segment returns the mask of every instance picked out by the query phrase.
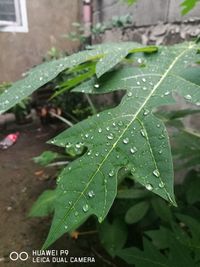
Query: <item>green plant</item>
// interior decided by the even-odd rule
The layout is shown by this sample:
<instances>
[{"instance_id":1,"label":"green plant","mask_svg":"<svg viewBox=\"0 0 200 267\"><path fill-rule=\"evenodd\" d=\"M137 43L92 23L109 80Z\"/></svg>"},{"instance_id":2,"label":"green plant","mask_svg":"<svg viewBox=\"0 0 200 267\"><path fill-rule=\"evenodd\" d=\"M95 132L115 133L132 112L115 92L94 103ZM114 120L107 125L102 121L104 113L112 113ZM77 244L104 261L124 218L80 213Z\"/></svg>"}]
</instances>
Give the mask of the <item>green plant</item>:
<instances>
[{"instance_id":1,"label":"green plant","mask_svg":"<svg viewBox=\"0 0 200 267\"><path fill-rule=\"evenodd\" d=\"M30 114L31 110L31 106L30 108L31 101L30 97L27 97L25 98L19 102L18 102L8 111L15 114L16 120L19 123L26 123L26 122L31 120ZM4 82L5 83L0 84L0 94L4 93L2 92L7 92L7 91L11 86L13 84Z\"/></svg>"},{"instance_id":2,"label":"green plant","mask_svg":"<svg viewBox=\"0 0 200 267\"><path fill-rule=\"evenodd\" d=\"M86 77L84 83L76 82L72 91L93 94L107 93L119 90L126 90L126 94L118 106L95 115L73 126L50 141L51 144L68 148L82 148L83 150L71 164L62 171L57 180L58 184L56 190L56 201L54 201L54 217L49 235L43 248L47 247L66 232L72 231L82 224L90 215L96 215L100 223L104 220L110 209L117 194L117 183L124 179L120 170L124 168L131 174L130 178L176 206L173 187L173 167L168 135L164 123L154 113L159 106L175 103L173 96L174 91L183 96L187 102L194 103L198 108L200 101L199 68L193 67L193 63L199 60L199 43L187 42L182 44L166 47L142 46L136 43L105 44L96 46L89 50L84 51L65 58L43 64L35 68L22 80L17 82L7 91L0 96L0 108L1 114L35 90L56 77L60 73L68 69L70 73L86 64L95 64L95 74L91 77ZM125 58L128 58L131 65L127 65Z\"/></svg>"},{"instance_id":3,"label":"green plant","mask_svg":"<svg viewBox=\"0 0 200 267\"><path fill-rule=\"evenodd\" d=\"M196 5L199 1L200 0L185 0L181 3L182 9L182 15L184 15L191 11Z\"/></svg>"},{"instance_id":4,"label":"green plant","mask_svg":"<svg viewBox=\"0 0 200 267\"><path fill-rule=\"evenodd\" d=\"M102 34L107 30L115 28L122 28L132 24L132 16L129 14L125 14L127 15L119 16L113 16L111 20L107 22L100 23L100 22L93 25L91 29L91 33L93 38L96 38ZM72 24L75 28L75 30L71 32L70 32L66 35L64 35L62 36L73 41L78 41L82 44L87 45L87 38L84 33L84 26L79 23L75 22Z\"/></svg>"}]
</instances>

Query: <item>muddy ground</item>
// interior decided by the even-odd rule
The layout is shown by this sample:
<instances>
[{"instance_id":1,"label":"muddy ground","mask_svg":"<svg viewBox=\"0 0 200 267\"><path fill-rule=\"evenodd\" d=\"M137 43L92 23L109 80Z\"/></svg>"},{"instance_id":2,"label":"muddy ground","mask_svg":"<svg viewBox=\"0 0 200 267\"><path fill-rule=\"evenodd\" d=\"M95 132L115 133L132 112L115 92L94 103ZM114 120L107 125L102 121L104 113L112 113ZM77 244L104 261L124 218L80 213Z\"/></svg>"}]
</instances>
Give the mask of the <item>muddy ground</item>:
<instances>
[{"instance_id":1,"label":"muddy ground","mask_svg":"<svg viewBox=\"0 0 200 267\"><path fill-rule=\"evenodd\" d=\"M28 218L27 215L32 205L37 198L44 190L55 186L55 170L42 168L33 162L32 158L38 155L46 149L50 149L53 147L44 143L58 132L57 126L41 126L38 122L23 126L11 125L6 129L0 131L0 139L8 133L14 132L20 130L20 136L17 143L7 150L0 150L0 180L1 180L0 195L0 267L10 267L15 266L20 267L27 266L31 267L35 266L39 267L46 266L96 266L121 266L110 263L112 260L103 252L99 252L99 246L94 246L87 242L91 238L95 240L98 237L85 236L81 237L77 240L73 240L66 235L57 241L50 249L62 249L69 250L71 256L79 257L84 256L95 257L96 263L91 264L77 263L33 263L30 259L25 262L20 261L12 262L9 258L10 252L14 251L18 252L25 251L31 256L32 251L40 249L47 235L51 222L51 218Z\"/></svg>"}]
</instances>

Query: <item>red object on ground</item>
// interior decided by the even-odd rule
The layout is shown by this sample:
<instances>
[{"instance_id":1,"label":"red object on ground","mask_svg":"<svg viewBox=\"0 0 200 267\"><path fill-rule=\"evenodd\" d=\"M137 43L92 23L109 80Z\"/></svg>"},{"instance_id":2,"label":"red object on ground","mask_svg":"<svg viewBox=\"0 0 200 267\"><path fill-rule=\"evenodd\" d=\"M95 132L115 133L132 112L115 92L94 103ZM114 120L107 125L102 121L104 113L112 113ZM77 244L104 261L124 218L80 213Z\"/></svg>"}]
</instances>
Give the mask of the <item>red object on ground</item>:
<instances>
[{"instance_id":1,"label":"red object on ground","mask_svg":"<svg viewBox=\"0 0 200 267\"><path fill-rule=\"evenodd\" d=\"M15 132L17 133L13 133L6 136L0 143L0 149L4 149L3 150L7 149L14 144L15 144L19 136L19 132Z\"/></svg>"}]
</instances>

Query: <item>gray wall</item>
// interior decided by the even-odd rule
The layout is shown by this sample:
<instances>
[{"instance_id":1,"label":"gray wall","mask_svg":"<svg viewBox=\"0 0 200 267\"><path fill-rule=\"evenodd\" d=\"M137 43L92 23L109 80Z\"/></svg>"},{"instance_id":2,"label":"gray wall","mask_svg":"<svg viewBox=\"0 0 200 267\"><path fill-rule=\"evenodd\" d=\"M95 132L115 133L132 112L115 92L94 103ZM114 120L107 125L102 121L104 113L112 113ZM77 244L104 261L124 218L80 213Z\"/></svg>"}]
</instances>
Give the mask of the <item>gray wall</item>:
<instances>
[{"instance_id":1,"label":"gray wall","mask_svg":"<svg viewBox=\"0 0 200 267\"><path fill-rule=\"evenodd\" d=\"M54 46L59 49L70 51L73 51L79 45L62 38L61 35L71 31L71 26L72 22L79 21L80 17L80 0L27 0L27 10L29 29L29 33L18 33L0 32L0 71L1 69L0 78L0 82L7 81L14 81L20 78L22 73L34 65L41 63L42 59L50 48Z\"/></svg>"},{"instance_id":2,"label":"gray wall","mask_svg":"<svg viewBox=\"0 0 200 267\"><path fill-rule=\"evenodd\" d=\"M113 16L117 16L131 14L133 18L133 22L131 26L124 29L119 29L107 30L103 36L94 40L94 42L119 41L136 41L145 44L171 44L197 37L200 33L200 3L190 12L186 16L181 16L181 10L180 5L183 0L137 0L137 3L131 6L122 3L122 0L94 0L94 4L93 17L94 23L109 21Z\"/></svg>"},{"instance_id":3,"label":"gray wall","mask_svg":"<svg viewBox=\"0 0 200 267\"><path fill-rule=\"evenodd\" d=\"M136 4L129 6L121 2L124 0L94 0L94 22L104 21L108 21L112 16L119 15L123 15L129 13L133 15L133 21L134 25L138 27L152 25L156 24L159 22L165 22L163 23L172 22L182 22L191 18L193 19L200 18L200 4L195 7L190 13L184 16L181 16L180 5L184 0L137 0Z\"/></svg>"}]
</instances>

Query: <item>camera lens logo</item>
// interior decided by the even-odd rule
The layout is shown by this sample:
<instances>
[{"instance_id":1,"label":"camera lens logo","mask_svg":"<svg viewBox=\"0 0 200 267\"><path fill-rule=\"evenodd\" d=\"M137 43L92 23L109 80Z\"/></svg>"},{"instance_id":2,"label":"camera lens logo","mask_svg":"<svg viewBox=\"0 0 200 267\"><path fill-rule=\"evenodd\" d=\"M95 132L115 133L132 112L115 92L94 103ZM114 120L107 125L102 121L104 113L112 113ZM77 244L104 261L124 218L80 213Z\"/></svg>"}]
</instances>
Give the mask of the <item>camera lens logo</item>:
<instances>
[{"instance_id":1,"label":"camera lens logo","mask_svg":"<svg viewBox=\"0 0 200 267\"><path fill-rule=\"evenodd\" d=\"M28 257L28 253L23 251L23 252L18 253L14 251L12 252L11 252L9 256L10 260L15 261L19 260L24 261L26 261L27 260L29 256Z\"/></svg>"}]
</instances>

